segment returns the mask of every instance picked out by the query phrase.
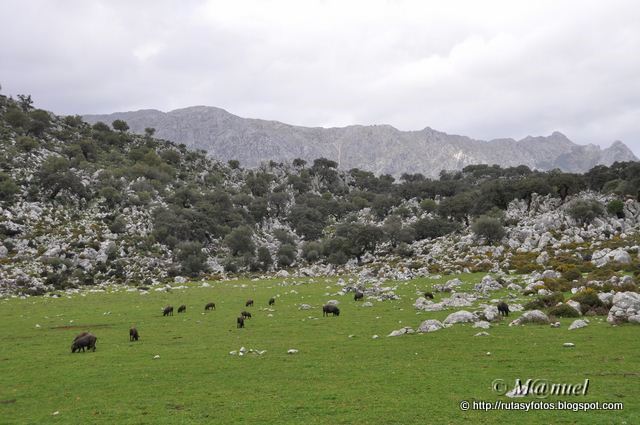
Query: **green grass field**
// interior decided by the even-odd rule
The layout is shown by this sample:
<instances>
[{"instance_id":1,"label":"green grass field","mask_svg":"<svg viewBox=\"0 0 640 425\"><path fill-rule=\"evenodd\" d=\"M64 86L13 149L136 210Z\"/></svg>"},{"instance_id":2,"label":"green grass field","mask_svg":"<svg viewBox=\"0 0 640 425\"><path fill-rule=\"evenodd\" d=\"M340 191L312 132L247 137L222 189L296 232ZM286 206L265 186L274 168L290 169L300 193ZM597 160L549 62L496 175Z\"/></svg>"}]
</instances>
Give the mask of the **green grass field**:
<instances>
[{"instance_id":1,"label":"green grass field","mask_svg":"<svg viewBox=\"0 0 640 425\"><path fill-rule=\"evenodd\" d=\"M461 324L433 333L386 337L390 331L406 326L417 327L426 318L444 319L451 311L427 313L414 311L415 291L448 279L398 282L399 301L375 302L372 308L364 308L350 296L329 296L338 290L334 280L316 279L314 283L280 287L282 280L211 282L211 287L142 294L122 291L53 298L8 299L0 302L0 424L84 423L99 424L230 424L234 423L351 424L491 424L495 423L594 424L640 424L640 327L628 325L613 327L595 318L587 328L568 332L569 319L563 320L560 330L544 326L508 327L507 319L489 329L489 337L473 337L480 330ZM492 381L499 378L511 383L517 378L547 379L556 382L576 383L591 379L587 396L564 396L544 400L624 402L624 411L460 411L460 400L514 400L492 393ZM71 354L70 345L75 334L88 329L98 337L96 352ZM235 320L249 297L256 301L245 329L236 329ZM323 318L320 305L332 298L340 300L341 316ZM168 304L189 306L186 313L162 318L161 308ZM262 355L229 355L242 346L267 351ZM127 331L132 324L138 328L142 340L130 344ZM266 310L269 296L278 296L273 313ZM217 310L203 315L206 302L215 301ZM462 278L477 283L482 275L466 275ZM300 302L312 305L313 310L298 310ZM575 348L562 348L563 342L574 342ZM287 355L289 348L299 349L299 354ZM530 396L516 401L538 400Z\"/></svg>"}]
</instances>

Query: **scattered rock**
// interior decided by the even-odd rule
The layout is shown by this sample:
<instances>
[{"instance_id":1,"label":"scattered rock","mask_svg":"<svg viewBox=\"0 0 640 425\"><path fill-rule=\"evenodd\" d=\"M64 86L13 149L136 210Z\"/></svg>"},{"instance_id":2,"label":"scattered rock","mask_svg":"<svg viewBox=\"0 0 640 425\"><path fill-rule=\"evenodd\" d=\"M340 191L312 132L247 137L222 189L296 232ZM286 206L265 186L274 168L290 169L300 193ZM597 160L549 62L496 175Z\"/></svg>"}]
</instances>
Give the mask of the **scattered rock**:
<instances>
[{"instance_id":1,"label":"scattered rock","mask_svg":"<svg viewBox=\"0 0 640 425\"><path fill-rule=\"evenodd\" d=\"M491 325L490 324L489 322L485 321L478 321L474 323L473 328L489 329Z\"/></svg>"},{"instance_id":2,"label":"scattered rock","mask_svg":"<svg viewBox=\"0 0 640 425\"><path fill-rule=\"evenodd\" d=\"M508 326L514 326L521 325L529 323L538 324L548 324L549 320L548 316L543 312L539 310L532 310L525 313L517 319L511 322Z\"/></svg>"},{"instance_id":3,"label":"scattered rock","mask_svg":"<svg viewBox=\"0 0 640 425\"><path fill-rule=\"evenodd\" d=\"M477 336L490 336L490 334L484 331L477 333L473 336L479 337Z\"/></svg>"},{"instance_id":4,"label":"scattered rock","mask_svg":"<svg viewBox=\"0 0 640 425\"><path fill-rule=\"evenodd\" d=\"M575 347L575 344L574 343L566 342L568 343L563 343L563 347Z\"/></svg>"},{"instance_id":5,"label":"scattered rock","mask_svg":"<svg viewBox=\"0 0 640 425\"><path fill-rule=\"evenodd\" d=\"M477 318L474 314L464 310L461 310L454 313L452 313L444 320L443 324L447 324L466 323L473 322L477 320Z\"/></svg>"},{"instance_id":6,"label":"scattered rock","mask_svg":"<svg viewBox=\"0 0 640 425\"><path fill-rule=\"evenodd\" d=\"M569 327L568 330L572 330L582 328L588 326L588 325L587 321L581 319L577 319L579 320L575 320Z\"/></svg>"},{"instance_id":7,"label":"scattered rock","mask_svg":"<svg viewBox=\"0 0 640 425\"><path fill-rule=\"evenodd\" d=\"M430 319L422 322L418 328L418 332L423 333L425 333L434 332L443 328L443 324L440 321L432 319Z\"/></svg>"},{"instance_id":8,"label":"scattered rock","mask_svg":"<svg viewBox=\"0 0 640 425\"><path fill-rule=\"evenodd\" d=\"M300 351L297 349L292 349L294 348L287 350L287 354L296 354Z\"/></svg>"}]
</instances>

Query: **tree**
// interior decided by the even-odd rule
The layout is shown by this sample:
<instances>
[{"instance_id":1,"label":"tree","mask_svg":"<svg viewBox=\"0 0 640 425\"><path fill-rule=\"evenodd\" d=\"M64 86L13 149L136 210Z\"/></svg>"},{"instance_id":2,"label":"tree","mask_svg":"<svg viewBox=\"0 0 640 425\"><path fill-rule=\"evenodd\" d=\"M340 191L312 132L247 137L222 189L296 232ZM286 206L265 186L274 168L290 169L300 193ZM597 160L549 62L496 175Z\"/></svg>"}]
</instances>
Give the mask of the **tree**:
<instances>
[{"instance_id":1,"label":"tree","mask_svg":"<svg viewBox=\"0 0 640 425\"><path fill-rule=\"evenodd\" d=\"M438 205L438 213L443 217L450 217L455 220L462 221L468 226L469 224L469 216L474 205L474 200L470 193L464 192L454 196L445 199Z\"/></svg>"},{"instance_id":2,"label":"tree","mask_svg":"<svg viewBox=\"0 0 640 425\"><path fill-rule=\"evenodd\" d=\"M109 126L103 122L101 121L97 121L92 127L92 129L98 132L110 132L111 130Z\"/></svg>"},{"instance_id":3,"label":"tree","mask_svg":"<svg viewBox=\"0 0 640 425\"><path fill-rule=\"evenodd\" d=\"M604 215L604 210L600 202L593 200L576 199L568 206L567 211L568 215L578 222L580 224L584 226L592 222L595 218Z\"/></svg>"},{"instance_id":4,"label":"tree","mask_svg":"<svg viewBox=\"0 0 640 425\"><path fill-rule=\"evenodd\" d=\"M41 109L37 109L30 112L29 115L30 121L28 125L28 133L33 134L37 136L41 136L45 131L51 127L51 118L48 112Z\"/></svg>"},{"instance_id":5,"label":"tree","mask_svg":"<svg viewBox=\"0 0 640 425\"><path fill-rule=\"evenodd\" d=\"M381 229L376 226L357 223L344 223L336 227L336 236L344 238L346 245L346 253L356 258L359 264L361 261L361 257L367 252L373 253L377 245L382 239L383 233Z\"/></svg>"},{"instance_id":6,"label":"tree","mask_svg":"<svg viewBox=\"0 0 640 425\"><path fill-rule=\"evenodd\" d=\"M194 277L208 270L207 257L206 253L204 253L202 244L198 242L189 241L187 242L183 242L178 245L176 249L176 257L181 266L181 272L189 276Z\"/></svg>"},{"instance_id":7,"label":"tree","mask_svg":"<svg viewBox=\"0 0 640 425\"><path fill-rule=\"evenodd\" d=\"M260 246L257 251L257 260L259 269L263 271L268 271L272 264L273 264L273 260L270 253L268 248L264 246Z\"/></svg>"},{"instance_id":8,"label":"tree","mask_svg":"<svg viewBox=\"0 0 640 425\"><path fill-rule=\"evenodd\" d=\"M123 133L129 130L129 128L128 123L123 120L117 119L112 122L112 127L116 130L122 133Z\"/></svg>"},{"instance_id":9,"label":"tree","mask_svg":"<svg viewBox=\"0 0 640 425\"><path fill-rule=\"evenodd\" d=\"M156 131L156 129L151 127L144 128L145 136L149 138L153 137Z\"/></svg>"},{"instance_id":10,"label":"tree","mask_svg":"<svg viewBox=\"0 0 640 425\"><path fill-rule=\"evenodd\" d=\"M292 265L295 260L297 255L297 251L294 245L288 244L282 244L278 250L277 254L278 266L281 267L288 267Z\"/></svg>"},{"instance_id":11,"label":"tree","mask_svg":"<svg viewBox=\"0 0 640 425\"><path fill-rule=\"evenodd\" d=\"M28 112L32 107L33 101L31 97L31 95L26 95L18 94L17 96L19 100L18 99L18 103L21 108L24 112Z\"/></svg>"},{"instance_id":12,"label":"tree","mask_svg":"<svg viewBox=\"0 0 640 425\"><path fill-rule=\"evenodd\" d=\"M229 167L233 170L241 168L240 167L240 163L238 160L232 159L233 160L229 160L228 163Z\"/></svg>"},{"instance_id":13,"label":"tree","mask_svg":"<svg viewBox=\"0 0 640 425\"><path fill-rule=\"evenodd\" d=\"M255 245L252 239L253 231L250 226L244 225L232 230L224 239L224 244L230 249L232 256L237 256L241 254L250 254L252 255L255 249Z\"/></svg>"},{"instance_id":14,"label":"tree","mask_svg":"<svg viewBox=\"0 0 640 425\"><path fill-rule=\"evenodd\" d=\"M49 156L42 164L37 174L40 186L45 193L48 193L50 199L54 199L62 190L66 190L73 194L83 197L85 194L85 189L81 181L70 169L69 161L65 158L54 156Z\"/></svg>"},{"instance_id":15,"label":"tree","mask_svg":"<svg viewBox=\"0 0 640 425\"><path fill-rule=\"evenodd\" d=\"M37 149L39 145L38 141L28 136L19 136L16 141L16 147L20 150L27 153Z\"/></svg>"},{"instance_id":16,"label":"tree","mask_svg":"<svg viewBox=\"0 0 640 425\"><path fill-rule=\"evenodd\" d=\"M3 172L0 172L0 201L3 201L7 203L11 203L14 199L14 195L19 192L19 187L16 185L11 176Z\"/></svg>"},{"instance_id":17,"label":"tree","mask_svg":"<svg viewBox=\"0 0 640 425\"><path fill-rule=\"evenodd\" d=\"M441 218L436 218L432 219L428 218L424 218L415 222L413 225L415 232L416 239L420 240L423 239L440 237L454 232L458 230L460 226L458 223L445 220Z\"/></svg>"},{"instance_id":18,"label":"tree","mask_svg":"<svg viewBox=\"0 0 640 425\"><path fill-rule=\"evenodd\" d=\"M489 243L499 242L506 234L506 232L500 220L489 216L481 216L472 223L472 230L476 235L478 237L483 238Z\"/></svg>"},{"instance_id":19,"label":"tree","mask_svg":"<svg viewBox=\"0 0 640 425\"><path fill-rule=\"evenodd\" d=\"M614 215L618 218L623 218L625 217L624 210L624 204L621 200L617 199L615 199L610 201L607 205L607 212L610 214Z\"/></svg>"}]
</instances>

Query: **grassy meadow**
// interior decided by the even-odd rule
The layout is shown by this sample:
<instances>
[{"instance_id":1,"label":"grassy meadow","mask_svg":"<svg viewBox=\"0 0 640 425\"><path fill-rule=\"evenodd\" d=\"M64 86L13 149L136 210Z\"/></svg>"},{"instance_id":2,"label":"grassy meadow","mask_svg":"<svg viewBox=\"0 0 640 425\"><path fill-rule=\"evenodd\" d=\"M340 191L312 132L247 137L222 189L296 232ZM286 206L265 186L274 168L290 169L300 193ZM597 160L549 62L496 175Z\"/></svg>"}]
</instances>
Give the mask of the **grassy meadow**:
<instances>
[{"instance_id":1,"label":"grassy meadow","mask_svg":"<svg viewBox=\"0 0 640 425\"><path fill-rule=\"evenodd\" d=\"M417 327L428 318L443 319L454 310L439 312L416 312L412 306L418 291L447 280L445 276L439 280L422 279L395 283L400 300L376 302L369 309L349 296L328 295L339 291L334 279L305 279L306 284L282 286L283 279L210 282L210 286L144 294L122 290L51 298L4 299L0 303L0 424L82 423L103 424L231 424L235 423L286 424L452 424L467 423L640 424L640 327L628 325L612 327L602 318L593 318L589 327L568 332L572 319L563 319L561 329L544 326L507 327L508 319L492 326L487 337L473 337L482 330L459 324L433 333L386 337L392 330L407 326ZM546 400L624 402L624 411L460 411L460 400L513 400L492 392L492 380L503 379L510 384L517 378L549 379L554 382L578 383L590 378L588 395L550 398ZM96 352L71 354L70 346L74 336L85 329L98 336ZM256 300L245 329L236 329L236 319L248 298ZM340 317L322 317L321 305L329 299L339 299ZM263 354L229 355L241 347L267 351ZM129 342L128 329L135 324L142 338L137 342ZM170 304L177 310L173 317L162 317L161 307ZM480 281L482 274L461 276L469 285ZM204 304L214 300L218 309L204 314ZM272 312L266 308L269 297L277 296ZM178 305L187 304L187 313L177 314ZM298 310L301 302L313 306L312 310ZM575 348L562 348L564 342L574 342ZM297 354L286 354L289 348L300 350Z\"/></svg>"}]
</instances>

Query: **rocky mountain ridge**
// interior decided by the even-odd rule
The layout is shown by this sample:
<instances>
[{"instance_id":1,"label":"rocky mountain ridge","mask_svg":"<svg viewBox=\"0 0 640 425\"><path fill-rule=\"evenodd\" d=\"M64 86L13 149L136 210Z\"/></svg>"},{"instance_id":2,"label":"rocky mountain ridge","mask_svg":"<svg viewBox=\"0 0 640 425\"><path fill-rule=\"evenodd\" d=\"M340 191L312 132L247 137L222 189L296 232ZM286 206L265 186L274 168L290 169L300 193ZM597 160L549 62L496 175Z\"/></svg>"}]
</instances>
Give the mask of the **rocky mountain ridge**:
<instances>
[{"instance_id":1,"label":"rocky mountain ridge","mask_svg":"<svg viewBox=\"0 0 640 425\"><path fill-rule=\"evenodd\" d=\"M339 128L306 127L290 125L276 121L242 118L219 108L203 106L195 106L166 112L155 110L141 110L133 112L120 112L107 115L86 115L82 117L89 123L101 122L110 123L117 118L126 121L133 132L143 134L146 127L155 128L157 137L183 144L190 148L204 150L212 157L223 161L237 159L245 167L254 167L267 160L288 161L299 158L309 161L322 157L336 161L345 170L356 168L380 174L422 173L427 176L437 176L441 170L459 170L470 164L496 164L504 167L525 165L533 169L548 170L556 168L570 172L584 172L598 164L609 165L616 161L637 161L638 159L624 143L617 141L604 150L595 145L577 145L561 133L555 132L545 137L529 137L519 140L510 139L478 140L463 136L447 134L427 127L419 131L401 131L389 125L355 125Z\"/></svg>"}]
</instances>

